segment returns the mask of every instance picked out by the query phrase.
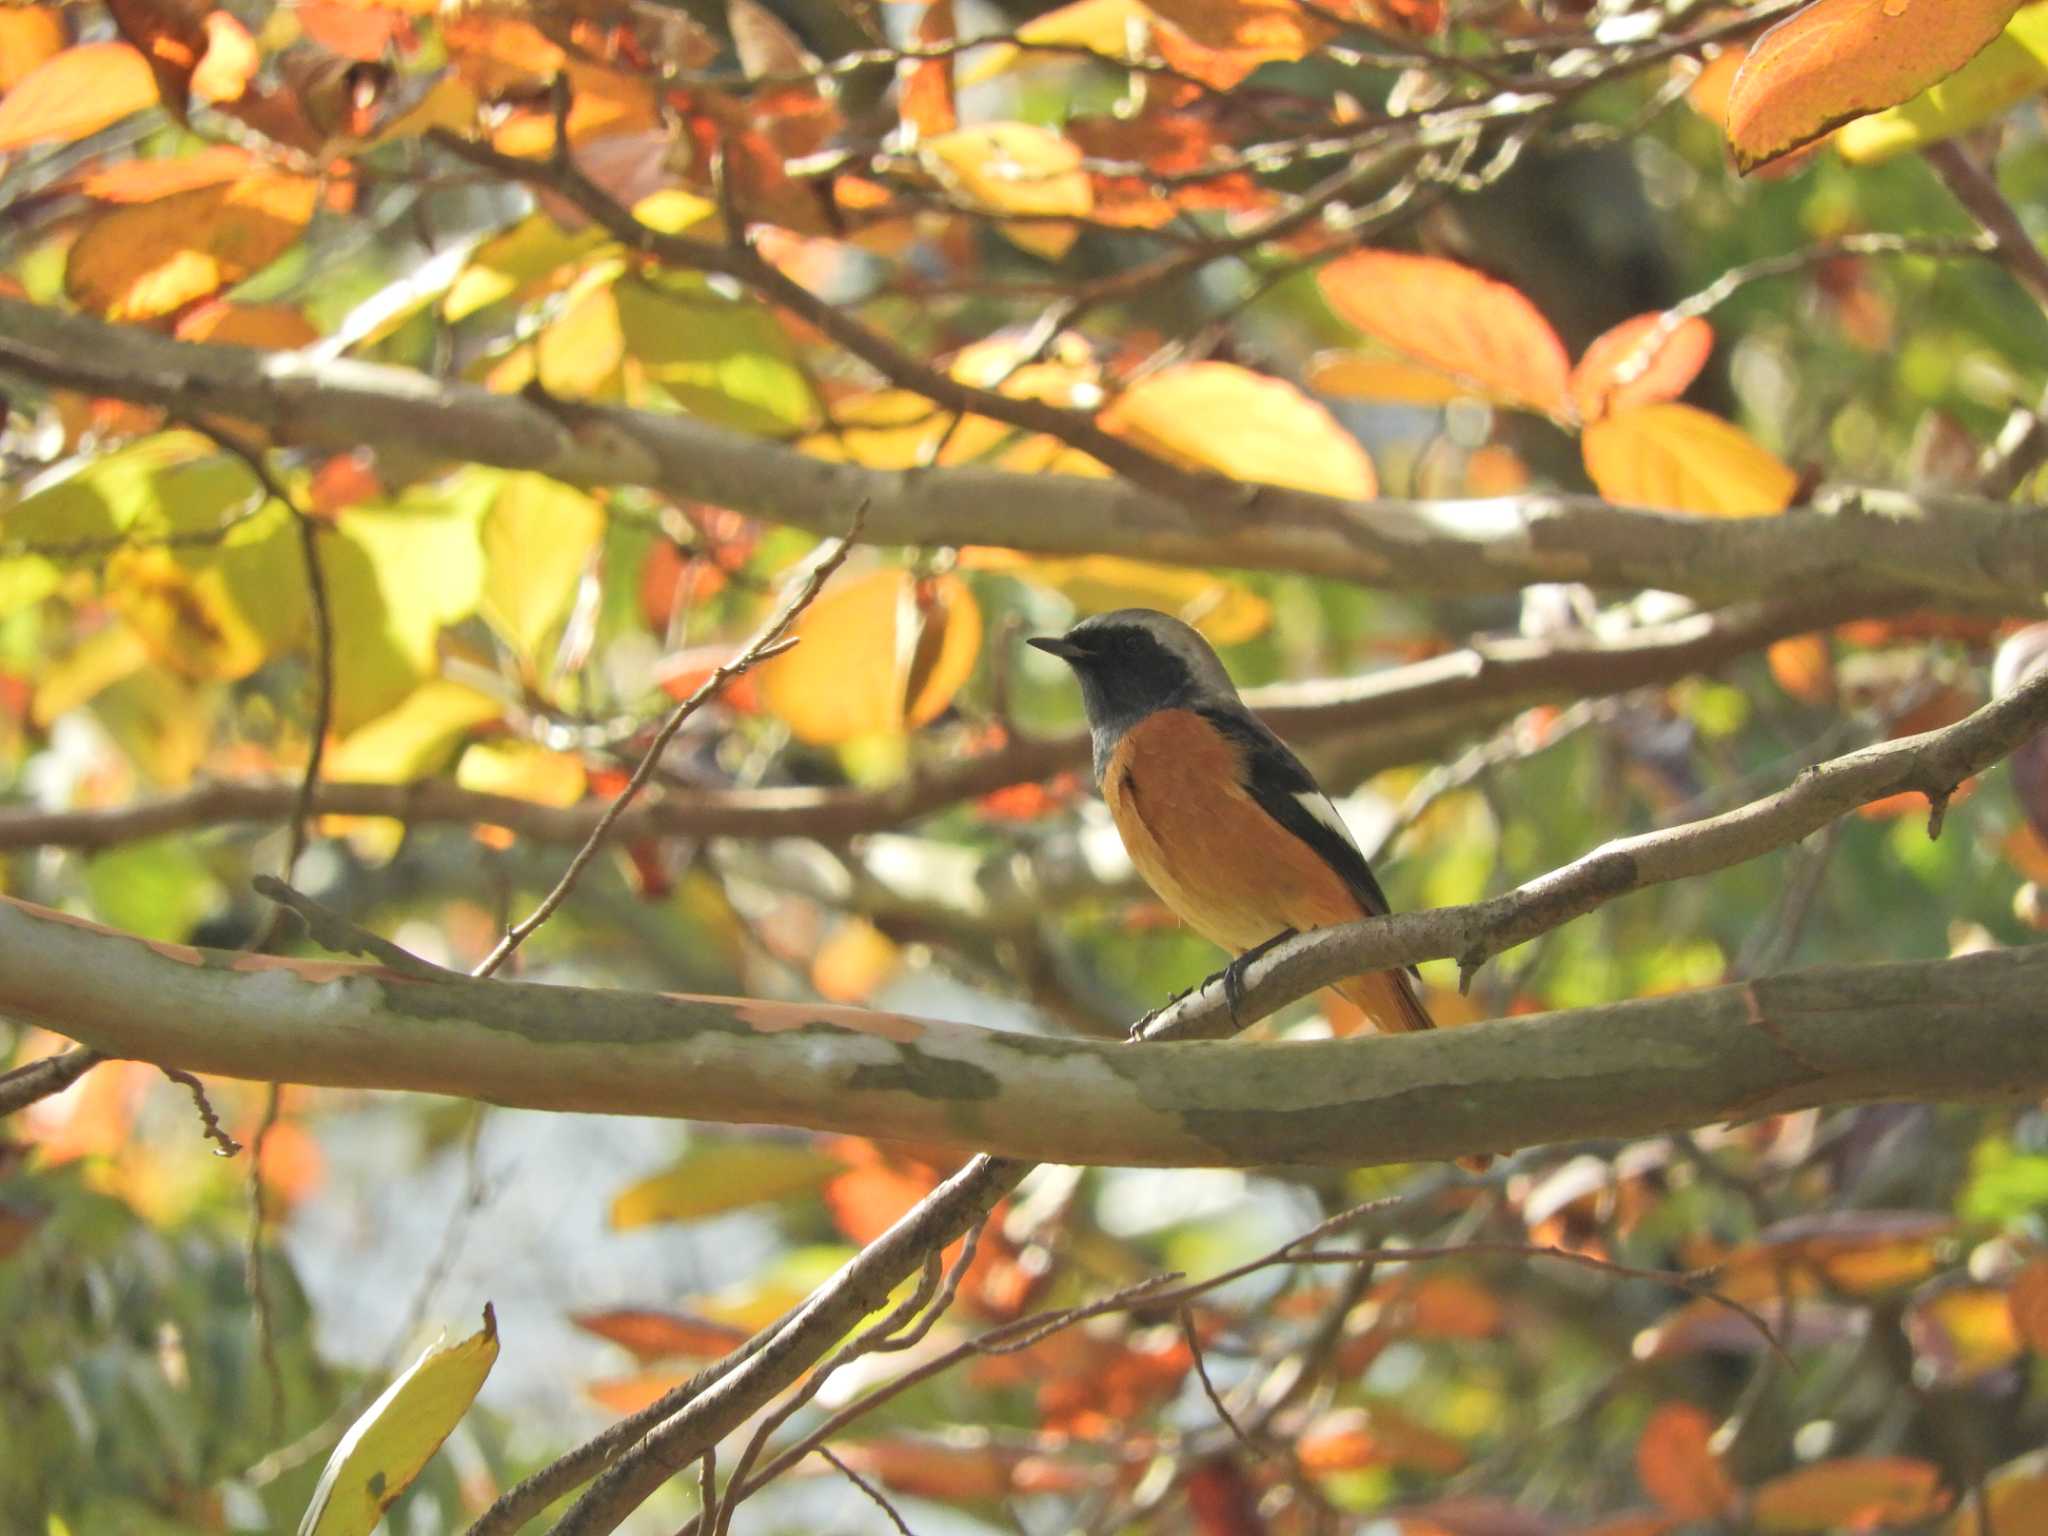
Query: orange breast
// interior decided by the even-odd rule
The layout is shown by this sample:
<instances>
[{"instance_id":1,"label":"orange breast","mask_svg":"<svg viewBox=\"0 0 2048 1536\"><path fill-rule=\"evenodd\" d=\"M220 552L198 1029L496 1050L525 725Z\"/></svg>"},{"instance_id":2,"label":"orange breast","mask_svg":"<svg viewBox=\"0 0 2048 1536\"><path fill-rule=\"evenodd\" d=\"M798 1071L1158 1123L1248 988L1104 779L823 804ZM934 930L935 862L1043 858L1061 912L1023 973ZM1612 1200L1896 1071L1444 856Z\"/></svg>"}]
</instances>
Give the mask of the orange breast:
<instances>
[{"instance_id":1,"label":"orange breast","mask_svg":"<svg viewBox=\"0 0 2048 1536\"><path fill-rule=\"evenodd\" d=\"M1150 715L1124 735L1109 759L1102 782L1104 798L1134 864L1148 884L1176 915L1208 940L1234 953L1243 953L1289 929L1300 931L1354 921L1367 913L1346 882L1306 843L1266 813L1249 791L1237 748L1191 711L1167 710ZM1350 978L1336 988L1360 1006L1381 1032L1401 1032L1432 1027L1405 973L1383 971Z\"/></svg>"},{"instance_id":2,"label":"orange breast","mask_svg":"<svg viewBox=\"0 0 2048 1536\"><path fill-rule=\"evenodd\" d=\"M1234 953L1249 949L1290 928L1298 931L1355 920L1365 912L1342 878L1306 844L1267 814L1248 791L1236 748L1198 716L1186 710L1166 710L1147 717L1126 734L1110 758L1102 781L1105 800L1136 867L1160 898L1198 933Z\"/></svg>"}]
</instances>

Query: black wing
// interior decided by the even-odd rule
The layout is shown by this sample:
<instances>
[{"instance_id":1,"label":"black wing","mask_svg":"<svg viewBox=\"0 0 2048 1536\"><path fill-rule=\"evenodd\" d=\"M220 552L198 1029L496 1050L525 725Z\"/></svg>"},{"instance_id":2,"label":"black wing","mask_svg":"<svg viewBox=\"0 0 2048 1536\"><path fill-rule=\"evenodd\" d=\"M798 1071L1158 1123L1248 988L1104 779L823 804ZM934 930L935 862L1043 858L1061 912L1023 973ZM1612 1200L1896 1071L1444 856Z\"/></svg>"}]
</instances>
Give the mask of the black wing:
<instances>
[{"instance_id":1,"label":"black wing","mask_svg":"<svg viewBox=\"0 0 2048 1536\"><path fill-rule=\"evenodd\" d=\"M1264 811L1316 851L1344 880L1369 914L1384 915L1392 909L1363 855L1341 823L1327 797L1298 758L1268 727L1247 712L1198 707L1197 711L1240 749L1247 767L1250 790Z\"/></svg>"}]
</instances>

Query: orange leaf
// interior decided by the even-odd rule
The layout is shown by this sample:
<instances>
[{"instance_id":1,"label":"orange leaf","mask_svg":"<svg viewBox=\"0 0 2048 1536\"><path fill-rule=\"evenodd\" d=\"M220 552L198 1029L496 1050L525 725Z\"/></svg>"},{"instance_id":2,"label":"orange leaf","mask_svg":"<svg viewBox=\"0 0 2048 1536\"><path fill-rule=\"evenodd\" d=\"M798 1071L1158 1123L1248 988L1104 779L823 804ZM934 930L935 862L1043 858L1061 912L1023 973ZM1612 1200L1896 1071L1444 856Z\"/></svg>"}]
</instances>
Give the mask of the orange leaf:
<instances>
[{"instance_id":1,"label":"orange leaf","mask_svg":"<svg viewBox=\"0 0 2048 1536\"><path fill-rule=\"evenodd\" d=\"M223 9L208 13L203 23L206 44L190 83L191 90L205 100L218 103L232 102L242 95L260 63L260 55L253 38L238 20Z\"/></svg>"},{"instance_id":2,"label":"orange leaf","mask_svg":"<svg viewBox=\"0 0 2048 1536\"><path fill-rule=\"evenodd\" d=\"M1574 1536L1665 1536L1679 1526L1680 1520L1675 1516L1649 1511L1636 1511L1610 1517L1574 1532Z\"/></svg>"},{"instance_id":3,"label":"orange leaf","mask_svg":"<svg viewBox=\"0 0 2048 1536\"><path fill-rule=\"evenodd\" d=\"M1440 258L1368 249L1325 265L1318 277L1325 298L1344 320L1408 356L1467 382L1488 398L1561 417L1568 412L1569 363L1562 341L1530 301L1512 287L1471 268Z\"/></svg>"},{"instance_id":4,"label":"orange leaf","mask_svg":"<svg viewBox=\"0 0 2048 1536\"><path fill-rule=\"evenodd\" d=\"M125 204L148 202L183 191L237 180L259 169L255 157L246 150L234 145L211 145L191 155L123 161L94 170L83 177L78 187L87 197L103 202Z\"/></svg>"},{"instance_id":5,"label":"orange leaf","mask_svg":"<svg viewBox=\"0 0 2048 1536\"><path fill-rule=\"evenodd\" d=\"M63 21L54 7L25 6L0 12L0 91L7 91L39 66L62 51L67 41Z\"/></svg>"},{"instance_id":6,"label":"orange leaf","mask_svg":"<svg viewBox=\"0 0 2048 1536\"><path fill-rule=\"evenodd\" d=\"M274 350L293 350L317 340L320 334L296 307L287 304L243 305L220 299L207 302L181 316L173 332L178 339Z\"/></svg>"},{"instance_id":7,"label":"orange leaf","mask_svg":"<svg viewBox=\"0 0 2048 1536\"><path fill-rule=\"evenodd\" d=\"M951 58L908 61L898 66L899 113L903 123L921 139L948 133L957 127L954 81L954 62ZM955 42L956 35L953 0L929 0L913 32L913 44L920 49L938 49Z\"/></svg>"},{"instance_id":8,"label":"orange leaf","mask_svg":"<svg viewBox=\"0 0 2048 1536\"><path fill-rule=\"evenodd\" d=\"M1681 1402L1666 1402L1653 1411L1637 1445L1636 1460L1639 1480L1652 1498L1674 1514L1688 1519L1713 1520L1731 1512L1737 1504L1737 1490L1711 1449L1713 1421L1697 1407Z\"/></svg>"},{"instance_id":9,"label":"orange leaf","mask_svg":"<svg viewBox=\"0 0 2048 1536\"><path fill-rule=\"evenodd\" d=\"M265 174L218 186L201 188L114 211L97 220L71 247L66 270L66 290L81 305L116 321L154 318L246 278L295 243L312 217L320 186L313 178Z\"/></svg>"},{"instance_id":10,"label":"orange leaf","mask_svg":"<svg viewBox=\"0 0 2048 1536\"><path fill-rule=\"evenodd\" d=\"M1826 635L1816 633L1789 637L1771 645L1767 652L1767 664L1772 677L1788 695L1806 704L1819 706L1834 702L1836 686L1831 649Z\"/></svg>"},{"instance_id":11,"label":"orange leaf","mask_svg":"<svg viewBox=\"0 0 2048 1536\"><path fill-rule=\"evenodd\" d=\"M1467 1459L1464 1447L1457 1441L1421 1425L1385 1406L1341 1409L1324 1414L1305 1429L1296 1443L1296 1458L1304 1471L1314 1474L1357 1469L1379 1465L1406 1467L1440 1477L1460 1471Z\"/></svg>"},{"instance_id":12,"label":"orange leaf","mask_svg":"<svg viewBox=\"0 0 2048 1536\"><path fill-rule=\"evenodd\" d=\"M1605 332L1590 345L1572 373L1571 390L1581 420L1589 422L1623 408L1677 399L1692 382L1710 355L1714 339L1711 325L1697 317L1689 317L1667 331L1663 313L1650 313L1627 320Z\"/></svg>"},{"instance_id":13,"label":"orange leaf","mask_svg":"<svg viewBox=\"0 0 2048 1536\"><path fill-rule=\"evenodd\" d=\"M2013 1280L2008 1295L2008 1303L2015 1331L2034 1353L2048 1356L2048 1257L2036 1257L2028 1262Z\"/></svg>"},{"instance_id":14,"label":"orange leaf","mask_svg":"<svg viewBox=\"0 0 2048 1536\"><path fill-rule=\"evenodd\" d=\"M1812 141L1850 119L1903 102L1957 70L2000 34L2022 0L1816 0L1764 32L1750 49L1732 86L1727 107L1727 135L1739 169L1745 172Z\"/></svg>"},{"instance_id":15,"label":"orange leaf","mask_svg":"<svg viewBox=\"0 0 2048 1536\"><path fill-rule=\"evenodd\" d=\"M1779 1222L1720 1260L1714 1288L1732 1299L1751 1302L1783 1296L1811 1295L1822 1286L1864 1296L1925 1280L1940 1265L1939 1243L1951 1233L1955 1223L1946 1217L1921 1211L1846 1211Z\"/></svg>"},{"instance_id":16,"label":"orange leaf","mask_svg":"<svg viewBox=\"0 0 2048 1536\"><path fill-rule=\"evenodd\" d=\"M877 733L897 733L924 725L940 715L971 674L981 641L980 611L963 580L951 574L920 581L900 567L874 571L823 596L800 617L794 629L801 643L757 670L763 705L786 722L799 740L816 745L830 745Z\"/></svg>"},{"instance_id":17,"label":"orange leaf","mask_svg":"<svg viewBox=\"0 0 2048 1536\"><path fill-rule=\"evenodd\" d=\"M1951 1498L1941 1485L1942 1474L1934 1464L1912 1458L1858 1457L1819 1462L1772 1479L1754 1490L1748 1513L1757 1530L1793 1536L1824 1533L1843 1528L1867 1530L1884 1525L1922 1522L1947 1510Z\"/></svg>"},{"instance_id":18,"label":"orange leaf","mask_svg":"<svg viewBox=\"0 0 2048 1536\"><path fill-rule=\"evenodd\" d=\"M305 35L327 50L358 61L379 62L392 47L409 54L418 45L409 16L390 8L344 3L339 0L302 0L294 13Z\"/></svg>"},{"instance_id":19,"label":"orange leaf","mask_svg":"<svg viewBox=\"0 0 2048 1536\"><path fill-rule=\"evenodd\" d=\"M1319 353L1308 363L1304 382L1310 390L1323 394L1396 403L1434 406L1473 396L1474 390L1459 379L1430 369L1347 350L1332 350Z\"/></svg>"},{"instance_id":20,"label":"orange leaf","mask_svg":"<svg viewBox=\"0 0 2048 1536\"><path fill-rule=\"evenodd\" d=\"M625 1348L641 1363L678 1356L707 1359L720 1358L750 1337L745 1330L726 1324L677 1312L624 1308L570 1315L573 1325Z\"/></svg>"},{"instance_id":21,"label":"orange leaf","mask_svg":"<svg viewBox=\"0 0 2048 1536\"><path fill-rule=\"evenodd\" d=\"M871 923L856 919L845 921L820 947L812 960L811 983L820 996L832 1002L860 1003L870 1000L902 967L902 957L897 945Z\"/></svg>"},{"instance_id":22,"label":"orange leaf","mask_svg":"<svg viewBox=\"0 0 2048 1536\"><path fill-rule=\"evenodd\" d=\"M1923 1373L1929 1385L1945 1386L1971 1381L2012 1364L2025 1348L2016 1327L2007 1291L2002 1287L1973 1284L1947 1284L1920 1296L1907 1313L1903 1323L1914 1350L1916 1375Z\"/></svg>"},{"instance_id":23,"label":"orange leaf","mask_svg":"<svg viewBox=\"0 0 2048 1536\"><path fill-rule=\"evenodd\" d=\"M646 1373L588 1383L584 1390L593 1401L613 1413L623 1416L639 1412L688 1379L692 1373L678 1370Z\"/></svg>"},{"instance_id":24,"label":"orange leaf","mask_svg":"<svg viewBox=\"0 0 2048 1536\"><path fill-rule=\"evenodd\" d=\"M70 47L27 73L0 100L0 154L46 139L70 141L82 138L158 101L155 80L145 59L127 43L103 42Z\"/></svg>"},{"instance_id":25,"label":"orange leaf","mask_svg":"<svg viewBox=\"0 0 2048 1536\"><path fill-rule=\"evenodd\" d=\"M1256 60L1292 61L1302 58L1333 36L1336 28L1290 0L1150 0L1147 7L1204 48L1249 54Z\"/></svg>"},{"instance_id":26,"label":"orange leaf","mask_svg":"<svg viewBox=\"0 0 2048 1536\"><path fill-rule=\"evenodd\" d=\"M1676 402L1635 407L1597 420L1584 430L1581 449L1589 476L1604 497L1616 503L1713 516L1754 516L1780 512L1789 504L1797 486L1797 475L1738 426L1696 408Z\"/></svg>"},{"instance_id":27,"label":"orange leaf","mask_svg":"<svg viewBox=\"0 0 2048 1536\"><path fill-rule=\"evenodd\" d=\"M1178 462L1215 470L1237 480L1294 487L1344 499L1365 499L1377 494L1377 479L1365 449L1325 408L1288 383L1225 362L1197 362L1166 367L1131 386L1100 415L1101 426Z\"/></svg>"}]
</instances>

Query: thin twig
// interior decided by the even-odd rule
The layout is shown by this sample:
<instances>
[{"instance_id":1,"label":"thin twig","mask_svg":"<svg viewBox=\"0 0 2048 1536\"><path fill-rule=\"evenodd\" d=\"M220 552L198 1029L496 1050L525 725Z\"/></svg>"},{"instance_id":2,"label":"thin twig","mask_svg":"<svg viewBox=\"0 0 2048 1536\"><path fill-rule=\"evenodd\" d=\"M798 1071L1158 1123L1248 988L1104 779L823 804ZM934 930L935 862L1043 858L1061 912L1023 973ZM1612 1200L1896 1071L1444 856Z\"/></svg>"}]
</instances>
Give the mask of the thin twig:
<instances>
[{"instance_id":1,"label":"thin twig","mask_svg":"<svg viewBox=\"0 0 2048 1536\"><path fill-rule=\"evenodd\" d=\"M816 1448L816 1453L835 1467L870 1499L879 1506L902 1536L914 1536L901 1514L878 1488L851 1467L828 1447L821 1445Z\"/></svg>"},{"instance_id":2,"label":"thin twig","mask_svg":"<svg viewBox=\"0 0 2048 1536\"><path fill-rule=\"evenodd\" d=\"M98 1051L79 1047L17 1067L0 1075L0 1116L11 1114L43 1099L63 1092L87 1072L108 1058Z\"/></svg>"},{"instance_id":3,"label":"thin twig","mask_svg":"<svg viewBox=\"0 0 2048 1536\"><path fill-rule=\"evenodd\" d=\"M1196 1331L1192 1310L1184 1305L1178 1311L1178 1321L1201 1387L1222 1422L1239 1442L1255 1457L1263 1453L1251 1439L1225 1403L1210 1377L1202 1345Z\"/></svg>"},{"instance_id":4,"label":"thin twig","mask_svg":"<svg viewBox=\"0 0 2048 1536\"><path fill-rule=\"evenodd\" d=\"M216 1156L233 1157L244 1149L223 1127L202 1084L194 1074L180 1069L159 1065L159 1070L169 1079L185 1087L191 1095L202 1124L203 1134L216 1145Z\"/></svg>"},{"instance_id":5,"label":"thin twig","mask_svg":"<svg viewBox=\"0 0 2048 1536\"><path fill-rule=\"evenodd\" d=\"M794 593L739 655L718 667L663 720L622 792L610 803L558 881L531 914L513 926L471 974L480 978L492 975L529 936L553 916L604 843L613 826L651 779L665 750L684 723L734 679L761 662L788 649L796 642L786 631L817 596L825 583L846 559L866 520L866 503L856 507L847 533L832 543L814 563Z\"/></svg>"}]
</instances>

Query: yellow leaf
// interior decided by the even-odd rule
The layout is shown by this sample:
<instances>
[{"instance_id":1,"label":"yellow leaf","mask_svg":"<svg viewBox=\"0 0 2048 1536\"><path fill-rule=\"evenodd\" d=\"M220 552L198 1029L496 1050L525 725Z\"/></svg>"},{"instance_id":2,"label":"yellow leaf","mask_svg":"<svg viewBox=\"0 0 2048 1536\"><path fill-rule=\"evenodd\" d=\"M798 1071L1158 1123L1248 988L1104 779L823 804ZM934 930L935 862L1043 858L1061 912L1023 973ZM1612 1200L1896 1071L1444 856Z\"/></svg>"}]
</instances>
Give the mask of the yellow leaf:
<instances>
[{"instance_id":1,"label":"yellow leaf","mask_svg":"<svg viewBox=\"0 0 2048 1536\"><path fill-rule=\"evenodd\" d=\"M621 1231L661 1222L686 1222L757 1204L775 1202L818 1187L843 1169L840 1161L818 1150L811 1141L764 1137L714 1138L693 1133L689 1148L678 1162L662 1172L634 1182L612 1200L609 1225Z\"/></svg>"},{"instance_id":2,"label":"yellow leaf","mask_svg":"<svg viewBox=\"0 0 2048 1536\"><path fill-rule=\"evenodd\" d=\"M1780 512L1789 504L1798 482L1795 473L1739 427L1692 406L1663 402L1620 411L1586 427L1581 446L1588 473L1603 496L1614 503L1717 516L1753 516Z\"/></svg>"},{"instance_id":3,"label":"yellow leaf","mask_svg":"<svg viewBox=\"0 0 2048 1536\"><path fill-rule=\"evenodd\" d=\"M1305 381L1307 388L1319 394L1396 403L1435 406L1474 396L1479 391L1455 377L1411 364L1350 351L1334 350L1318 353L1308 365Z\"/></svg>"},{"instance_id":4,"label":"yellow leaf","mask_svg":"<svg viewBox=\"0 0 2048 1536\"><path fill-rule=\"evenodd\" d=\"M1138 0L1077 0L1036 17L1017 28L1016 37L1025 44L1058 45L1087 50L1112 59L1131 58L1133 38L1141 38L1152 23L1152 13ZM962 90L999 75L1030 55L1010 44L991 46L959 74L958 85Z\"/></svg>"},{"instance_id":5,"label":"yellow leaf","mask_svg":"<svg viewBox=\"0 0 2048 1536\"><path fill-rule=\"evenodd\" d=\"M1845 124L1834 139L1835 148L1844 160L1854 165L1871 165L1965 132L2048 86L2048 9L2024 8L2014 16L2002 33L1963 67L1902 104Z\"/></svg>"},{"instance_id":6,"label":"yellow leaf","mask_svg":"<svg viewBox=\"0 0 2048 1536\"><path fill-rule=\"evenodd\" d=\"M623 269L623 262L605 262L581 275L561 301L561 307L536 338L535 361L537 381L548 393L571 398L595 395L614 383L627 349L612 283Z\"/></svg>"},{"instance_id":7,"label":"yellow leaf","mask_svg":"<svg viewBox=\"0 0 2048 1536\"><path fill-rule=\"evenodd\" d=\"M2014 1536L2048 1536L2048 1451L2035 1451L1994 1469L1984 1481L1982 1506L1974 1492L1942 1528L1942 1536Z\"/></svg>"},{"instance_id":8,"label":"yellow leaf","mask_svg":"<svg viewBox=\"0 0 2048 1536\"><path fill-rule=\"evenodd\" d=\"M902 959L897 945L878 929L864 920L855 919L842 923L818 950L811 965L811 984L821 997L837 1003L865 1003L900 970Z\"/></svg>"},{"instance_id":9,"label":"yellow leaf","mask_svg":"<svg viewBox=\"0 0 2048 1536\"><path fill-rule=\"evenodd\" d=\"M88 228L71 249L66 268L66 291L81 305L116 321L149 319L169 312L242 280L269 263L297 241L313 215L320 187L313 178L261 173L230 183L204 187L109 212Z\"/></svg>"},{"instance_id":10,"label":"yellow leaf","mask_svg":"<svg viewBox=\"0 0 2048 1536\"><path fill-rule=\"evenodd\" d=\"M386 1510L411 1483L467 1411L497 1359L499 1343L493 1308L486 1302L481 1330L455 1344L431 1347L352 1424L332 1454L299 1527L298 1536L370 1536Z\"/></svg>"},{"instance_id":11,"label":"yellow leaf","mask_svg":"<svg viewBox=\"0 0 2048 1536\"><path fill-rule=\"evenodd\" d=\"M1377 480L1366 450L1325 408L1288 383L1224 362L1200 362L1170 366L1139 381L1115 400L1100 416L1103 427L1180 463L1210 469L1239 480L1287 486L1346 499L1368 499L1377 493Z\"/></svg>"},{"instance_id":12,"label":"yellow leaf","mask_svg":"<svg viewBox=\"0 0 2048 1536\"><path fill-rule=\"evenodd\" d=\"M1093 210L1092 184L1082 165L1081 148L1050 128L1018 122L1000 122L965 127L924 140L920 150L932 172L964 205L991 213L1039 216L1085 216ZM1015 224L1004 227L1005 237L1048 260L1059 260L1078 233L1069 225Z\"/></svg>"},{"instance_id":13,"label":"yellow leaf","mask_svg":"<svg viewBox=\"0 0 2048 1536\"><path fill-rule=\"evenodd\" d=\"M562 807L577 804L585 794L587 776L581 760L570 754L558 752L528 741L473 742L464 753L456 771L456 782L464 789Z\"/></svg>"},{"instance_id":14,"label":"yellow leaf","mask_svg":"<svg viewBox=\"0 0 2048 1536\"><path fill-rule=\"evenodd\" d=\"M541 646L569 608L589 560L604 536L604 512L592 498L565 484L532 472L508 474L480 529L485 568L479 611L527 663L533 663Z\"/></svg>"},{"instance_id":15,"label":"yellow leaf","mask_svg":"<svg viewBox=\"0 0 2048 1536\"><path fill-rule=\"evenodd\" d=\"M1956 71L2001 33L2022 0L1814 0L1764 32L1750 48L1731 87L1725 128L1737 165L1744 173L1813 141L1848 120L1901 103Z\"/></svg>"},{"instance_id":16,"label":"yellow leaf","mask_svg":"<svg viewBox=\"0 0 2048 1536\"><path fill-rule=\"evenodd\" d=\"M439 771L469 729L502 716L503 704L487 695L441 678L417 688L395 709L346 736L327 757L327 773L335 780L384 783L407 783Z\"/></svg>"},{"instance_id":17,"label":"yellow leaf","mask_svg":"<svg viewBox=\"0 0 2048 1536\"><path fill-rule=\"evenodd\" d=\"M38 679L31 709L31 720L40 728L47 729L55 720L72 709L89 702L103 690L135 673L150 661L150 650L142 638L131 626L116 623L103 628L81 641L70 654L53 663Z\"/></svg>"},{"instance_id":18,"label":"yellow leaf","mask_svg":"<svg viewBox=\"0 0 2048 1536\"><path fill-rule=\"evenodd\" d=\"M46 139L76 140L159 101L157 86L148 64L136 49L118 41L76 45L53 56L21 77L0 101L0 154Z\"/></svg>"},{"instance_id":19,"label":"yellow leaf","mask_svg":"<svg viewBox=\"0 0 2048 1536\"><path fill-rule=\"evenodd\" d=\"M795 628L800 644L763 666L758 673L764 708L784 721L799 740L815 745L833 745L880 733L899 733L936 719L971 674L981 641L981 615L965 582L950 574L921 581L900 568L873 571L824 595L801 616Z\"/></svg>"},{"instance_id":20,"label":"yellow leaf","mask_svg":"<svg viewBox=\"0 0 2048 1536\"><path fill-rule=\"evenodd\" d=\"M963 568L1001 572L1061 594L1085 615L1128 607L1146 607L1174 614L1200 630L1214 645L1240 644L1265 631L1271 619L1271 603L1243 585L1198 569L1160 565L1119 556L1037 557L1003 549L969 548L960 553Z\"/></svg>"},{"instance_id":21,"label":"yellow leaf","mask_svg":"<svg viewBox=\"0 0 2048 1536\"><path fill-rule=\"evenodd\" d=\"M595 256L609 242L595 226L570 234L544 214L533 214L482 244L442 301L442 312L449 322L459 321L510 296L530 297L567 284L579 274L579 264Z\"/></svg>"}]
</instances>

